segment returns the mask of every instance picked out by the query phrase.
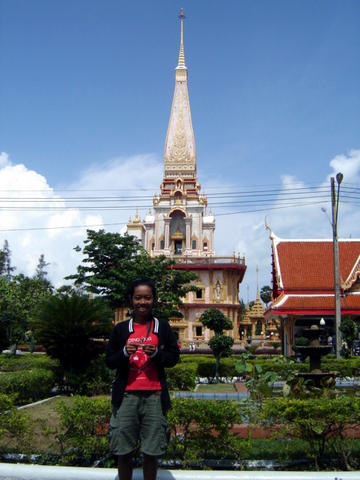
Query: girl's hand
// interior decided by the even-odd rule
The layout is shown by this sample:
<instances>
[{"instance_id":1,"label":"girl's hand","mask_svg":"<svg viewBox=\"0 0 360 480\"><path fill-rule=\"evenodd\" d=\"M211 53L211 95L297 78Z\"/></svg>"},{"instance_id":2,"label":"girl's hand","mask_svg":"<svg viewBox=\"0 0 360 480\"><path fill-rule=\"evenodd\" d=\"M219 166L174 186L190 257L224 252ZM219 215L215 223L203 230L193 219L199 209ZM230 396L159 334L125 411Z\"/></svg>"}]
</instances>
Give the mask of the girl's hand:
<instances>
[{"instance_id":1,"label":"girl's hand","mask_svg":"<svg viewBox=\"0 0 360 480\"><path fill-rule=\"evenodd\" d=\"M150 356L154 353L156 349L155 345L150 344L146 344L142 346L145 353L149 356Z\"/></svg>"},{"instance_id":2,"label":"girl's hand","mask_svg":"<svg viewBox=\"0 0 360 480\"><path fill-rule=\"evenodd\" d=\"M129 356L130 356L135 353L138 348L139 345L135 344L126 344L126 351Z\"/></svg>"}]
</instances>

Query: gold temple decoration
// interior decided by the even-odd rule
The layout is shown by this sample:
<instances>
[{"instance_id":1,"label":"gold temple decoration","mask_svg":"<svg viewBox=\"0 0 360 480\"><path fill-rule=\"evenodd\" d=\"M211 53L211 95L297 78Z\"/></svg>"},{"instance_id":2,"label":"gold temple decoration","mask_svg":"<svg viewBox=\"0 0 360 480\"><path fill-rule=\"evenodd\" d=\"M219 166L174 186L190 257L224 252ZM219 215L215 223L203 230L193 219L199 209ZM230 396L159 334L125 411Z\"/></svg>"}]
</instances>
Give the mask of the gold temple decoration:
<instances>
[{"instance_id":1,"label":"gold temple decoration","mask_svg":"<svg viewBox=\"0 0 360 480\"><path fill-rule=\"evenodd\" d=\"M183 37L183 21L185 17L183 9L181 9L179 16L181 23L181 34L180 47L178 63L178 67L185 67L185 58L184 54Z\"/></svg>"}]
</instances>

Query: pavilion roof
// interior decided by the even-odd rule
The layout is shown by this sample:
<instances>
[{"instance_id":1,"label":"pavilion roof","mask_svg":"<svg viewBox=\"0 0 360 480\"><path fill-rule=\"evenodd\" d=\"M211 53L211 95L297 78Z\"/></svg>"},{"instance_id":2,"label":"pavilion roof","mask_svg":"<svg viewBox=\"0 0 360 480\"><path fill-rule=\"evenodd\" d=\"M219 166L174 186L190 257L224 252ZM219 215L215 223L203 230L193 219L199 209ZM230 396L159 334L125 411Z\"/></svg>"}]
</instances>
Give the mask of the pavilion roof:
<instances>
[{"instance_id":1,"label":"pavilion roof","mask_svg":"<svg viewBox=\"0 0 360 480\"><path fill-rule=\"evenodd\" d=\"M273 255L273 279L274 283L273 290L274 299L270 308L271 314L297 314L301 315L312 314L334 314L334 279L333 256L333 240L299 239L282 239L276 236L271 232ZM340 284L342 292L341 309L343 313L360 313L360 239L339 239L339 246Z\"/></svg>"},{"instance_id":2,"label":"pavilion roof","mask_svg":"<svg viewBox=\"0 0 360 480\"><path fill-rule=\"evenodd\" d=\"M308 239L298 240L285 240L276 238L273 242L274 266L279 290L325 290L334 288L333 251L333 245L332 240L312 240ZM339 243L340 282L343 289L349 289L360 275L360 239L340 239Z\"/></svg>"}]
</instances>

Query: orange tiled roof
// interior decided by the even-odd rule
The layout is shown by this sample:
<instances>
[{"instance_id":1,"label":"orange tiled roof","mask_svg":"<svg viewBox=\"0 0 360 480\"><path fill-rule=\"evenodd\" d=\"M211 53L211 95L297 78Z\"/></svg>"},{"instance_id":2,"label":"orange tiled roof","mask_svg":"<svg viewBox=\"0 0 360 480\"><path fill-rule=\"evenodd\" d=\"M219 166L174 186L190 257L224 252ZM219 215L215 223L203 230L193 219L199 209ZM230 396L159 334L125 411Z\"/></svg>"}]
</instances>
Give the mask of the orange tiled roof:
<instances>
[{"instance_id":1,"label":"orange tiled roof","mask_svg":"<svg viewBox=\"0 0 360 480\"><path fill-rule=\"evenodd\" d=\"M284 240L276 238L273 243L273 248L276 274L278 281L278 288L281 290L325 290L334 288L333 273L333 250L332 240ZM356 277L356 272L360 273L360 240L339 240L339 250L340 280L341 284L348 280L351 272L355 273L355 278L349 283L353 283ZM347 285L347 289L351 285Z\"/></svg>"}]
</instances>

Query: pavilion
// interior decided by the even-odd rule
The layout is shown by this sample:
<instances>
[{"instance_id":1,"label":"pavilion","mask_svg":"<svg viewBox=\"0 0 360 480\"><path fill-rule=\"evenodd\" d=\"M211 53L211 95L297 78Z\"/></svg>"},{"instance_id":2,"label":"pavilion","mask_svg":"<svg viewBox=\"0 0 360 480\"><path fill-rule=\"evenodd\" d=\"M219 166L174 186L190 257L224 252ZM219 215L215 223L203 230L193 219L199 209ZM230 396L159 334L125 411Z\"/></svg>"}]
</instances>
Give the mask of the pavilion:
<instances>
[{"instance_id":1,"label":"pavilion","mask_svg":"<svg viewBox=\"0 0 360 480\"><path fill-rule=\"evenodd\" d=\"M265 314L265 319L273 321L279 321L284 354L293 354L292 346L296 336L301 336L301 329L312 324L318 324L323 317L325 321L326 335L333 336L335 332L334 268L333 263L333 240L311 239L280 239L271 230L270 237L272 244L272 281L273 285L272 302ZM339 256L341 299L341 315L343 319L345 316L360 321L360 239L350 239L339 239Z\"/></svg>"}]
</instances>

